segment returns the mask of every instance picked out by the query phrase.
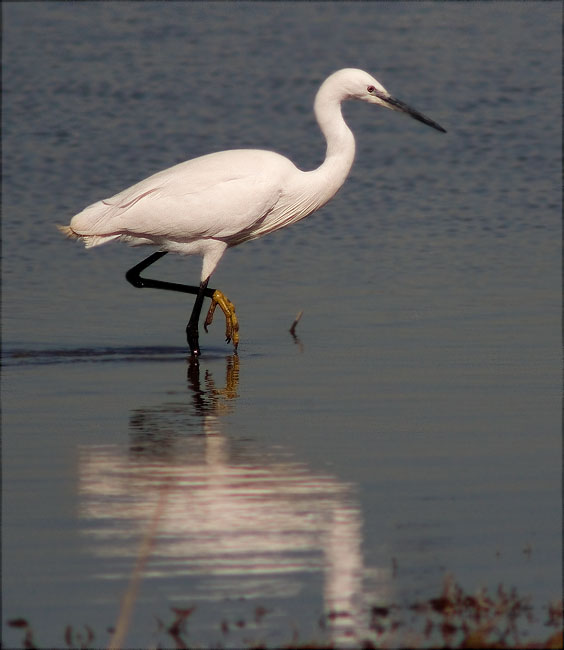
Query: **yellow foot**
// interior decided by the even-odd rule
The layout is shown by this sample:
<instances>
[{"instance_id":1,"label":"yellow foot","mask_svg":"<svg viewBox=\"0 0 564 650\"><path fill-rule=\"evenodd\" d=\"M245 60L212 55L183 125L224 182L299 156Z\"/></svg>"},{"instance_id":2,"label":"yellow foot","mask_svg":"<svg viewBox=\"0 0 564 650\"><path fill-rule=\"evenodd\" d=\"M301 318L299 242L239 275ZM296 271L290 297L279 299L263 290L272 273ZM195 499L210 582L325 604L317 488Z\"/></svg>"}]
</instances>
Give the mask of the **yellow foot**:
<instances>
[{"instance_id":1,"label":"yellow foot","mask_svg":"<svg viewBox=\"0 0 564 650\"><path fill-rule=\"evenodd\" d=\"M226 342L232 341L236 351L239 340L239 325L234 306L232 302L220 291L216 290L211 299L211 304L204 322L204 328L207 333L208 327L212 322L215 309L218 304L226 317Z\"/></svg>"}]
</instances>

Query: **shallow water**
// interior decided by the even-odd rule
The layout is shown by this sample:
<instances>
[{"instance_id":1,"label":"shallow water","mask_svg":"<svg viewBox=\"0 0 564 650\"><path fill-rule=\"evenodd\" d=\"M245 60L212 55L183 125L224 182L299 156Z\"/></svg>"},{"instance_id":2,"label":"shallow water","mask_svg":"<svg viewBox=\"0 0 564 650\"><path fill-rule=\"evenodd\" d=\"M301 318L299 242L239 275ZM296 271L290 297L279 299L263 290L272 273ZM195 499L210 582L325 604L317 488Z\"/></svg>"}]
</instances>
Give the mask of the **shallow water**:
<instances>
[{"instance_id":1,"label":"shallow water","mask_svg":"<svg viewBox=\"0 0 564 650\"><path fill-rule=\"evenodd\" d=\"M145 561L126 645L142 648L157 642L156 616L165 620L173 607L194 607L188 639L202 645L288 642L296 629L300 638L364 639L370 605L435 597L449 572L467 589L514 586L540 609L561 594L561 559L560 40L561 8L551 4L326 4L28 3L4 5L3 112L3 516L2 523L3 639L7 648L19 644L24 634L5 625L9 618L27 617L41 645L61 645L66 624L92 626L99 646L106 644L137 561ZM357 137L357 158L350 177L334 202L301 224L228 252L212 281L236 303L242 330L238 358L233 356L219 319L200 340L205 351L198 369L187 363L184 334L191 299L174 293L133 290L122 275L147 252L113 244L89 252L62 239L54 227L88 204L173 163L214 150L250 146L279 150L305 169L318 165L325 151L310 108L318 83L334 69L351 65L368 69L392 92L447 128L446 136L395 114L363 105L346 105L344 113ZM199 276L199 260L168 257L151 268L151 276L189 283ZM286 331L303 308L296 340ZM319 618L333 610L347 613L320 625Z\"/></svg>"}]
</instances>

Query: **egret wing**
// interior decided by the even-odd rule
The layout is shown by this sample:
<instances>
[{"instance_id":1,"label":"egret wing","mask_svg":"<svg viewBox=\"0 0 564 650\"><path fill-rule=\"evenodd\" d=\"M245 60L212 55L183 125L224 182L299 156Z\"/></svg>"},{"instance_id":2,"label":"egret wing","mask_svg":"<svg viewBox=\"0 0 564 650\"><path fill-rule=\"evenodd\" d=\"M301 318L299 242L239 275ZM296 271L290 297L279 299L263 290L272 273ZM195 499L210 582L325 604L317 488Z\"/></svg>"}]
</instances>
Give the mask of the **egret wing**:
<instances>
[{"instance_id":1,"label":"egret wing","mask_svg":"<svg viewBox=\"0 0 564 650\"><path fill-rule=\"evenodd\" d=\"M118 233L150 238L164 238L186 241L209 237L227 239L251 230L263 221L280 199L287 175L296 169L289 160L272 152L253 150L236 150L212 154L184 162L154 175L109 198L91 205L74 217L71 223L73 230L82 235L110 235Z\"/></svg>"}]
</instances>

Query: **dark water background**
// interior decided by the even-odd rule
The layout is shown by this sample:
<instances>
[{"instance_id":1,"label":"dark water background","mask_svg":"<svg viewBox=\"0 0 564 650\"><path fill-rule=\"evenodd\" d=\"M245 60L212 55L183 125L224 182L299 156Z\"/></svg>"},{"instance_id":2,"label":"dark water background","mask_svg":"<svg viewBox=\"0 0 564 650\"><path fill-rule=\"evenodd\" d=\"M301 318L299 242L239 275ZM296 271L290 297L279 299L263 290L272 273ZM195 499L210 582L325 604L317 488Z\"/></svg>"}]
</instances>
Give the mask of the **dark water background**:
<instances>
[{"instance_id":1,"label":"dark water background","mask_svg":"<svg viewBox=\"0 0 564 650\"><path fill-rule=\"evenodd\" d=\"M194 607L189 639L203 645L289 642L295 629L302 638L363 638L370 605L436 597L448 572L466 589L516 587L539 611L561 594L561 6L557 3L71 3L3 3L2 450L2 551L3 641L8 648L21 643L22 632L5 626L9 617L27 617L41 645L61 646L65 624L92 626L98 646L106 645L144 538L154 533L126 644L137 648L157 644L155 615L165 620L172 607ZM228 252L212 281L235 301L242 326L239 357L233 359L219 319L202 341L205 352L198 372L189 372L183 332L191 301L179 294L133 290L122 276L146 251L113 244L89 252L62 239L55 228L80 209L176 162L222 148L255 147L280 151L305 170L320 164L325 150L311 110L316 88L329 73L347 65L369 70L394 94L445 126L445 136L401 116L362 104L345 105L344 115L357 137L357 158L350 177L334 202L301 224ZM200 260L168 256L153 269L152 276L190 283L199 277ZM318 618L334 609L347 612L322 631ZM305 310L294 341L287 330L300 309Z\"/></svg>"}]
</instances>

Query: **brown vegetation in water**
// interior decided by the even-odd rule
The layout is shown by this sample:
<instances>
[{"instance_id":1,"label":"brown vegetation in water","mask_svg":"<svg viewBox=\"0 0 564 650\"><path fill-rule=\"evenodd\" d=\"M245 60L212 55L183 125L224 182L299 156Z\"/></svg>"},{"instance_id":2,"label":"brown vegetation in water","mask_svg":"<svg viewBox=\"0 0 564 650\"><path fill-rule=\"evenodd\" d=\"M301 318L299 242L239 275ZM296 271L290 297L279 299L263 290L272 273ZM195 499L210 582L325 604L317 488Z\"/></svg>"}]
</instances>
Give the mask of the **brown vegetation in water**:
<instances>
[{"instance_id":1,"label":"brown vegetation in water","mask_svg":"<svg viewBox=\"0 0 564 650\"><path fill-rule=\"evenodd\" d=\"M490 596L485 589L474 595L466 593L448 577L439 596L404 607L395 604L374 606L371 610L370 635L358 641L360 648L496 648L563 649L563 601L548 605L544 614L546 618L542 623L547 629L546 636L533 640L528 638L527 629L536 620L529 599L520 597L515 590L507 591L501 586ZM171 608L171 620L165 623L157 618L158 632L162 639L155 648L174 648L180 650L207 646L189 638L188 622L196 607L184 608ZM95 633L88 625L78 631L68 624L63 633L64 647L85 649L100 646L95 641ZM23 636L21 647L32 650L42 646L36 642L30 623L24 617L7 621L8 626L21 629ZM301 649L332 647L322 640L300 641L295 635L284 647ZM227 648L232 629L244 630L248 622L240 618L235 622L221 621L220 628ZM268 610L258 605L249 621L256 625L268 617ZM248 648L268 648L267 643L249 641ZM323 629L333 616L329 614L319 625ZM113 634L111 627L107 632Z\"/></svg>"}]
</instances>

